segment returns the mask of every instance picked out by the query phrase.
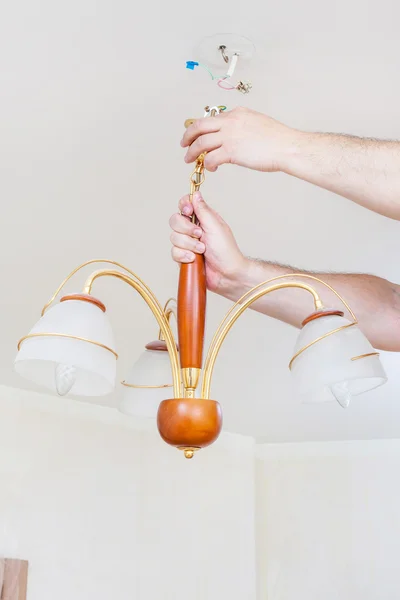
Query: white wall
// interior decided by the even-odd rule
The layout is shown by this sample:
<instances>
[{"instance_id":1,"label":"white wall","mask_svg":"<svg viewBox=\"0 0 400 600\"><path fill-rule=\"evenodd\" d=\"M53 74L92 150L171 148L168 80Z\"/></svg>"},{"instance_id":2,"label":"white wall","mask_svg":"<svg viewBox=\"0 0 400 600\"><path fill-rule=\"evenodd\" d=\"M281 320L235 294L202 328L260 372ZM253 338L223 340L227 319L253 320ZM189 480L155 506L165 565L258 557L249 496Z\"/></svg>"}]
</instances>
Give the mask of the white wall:
<instances>
[{"instance_id":1,"label":"white wall","mask_svg":"<svg viewBox=\"0 0 400 600\"><path fill-rule=\"evenodd\" d=\"M400 554L400 440L388 441L260 445L257 449L256 516L254 509L254 445L251 439L225 433L215 446L196 455L194 461L185 461L181 454L163 445L152 426L127 419L111 409L0 387L0 555L29 560L28 600L103 600L111 598L145 600L222 600L256 600L255 563L258 571L257 600L391 600L400 597L398 558ZM257 528L257 562L254 550L254 524Z\"/></svg>"},{"instance_id":2,"label":"white wall","mask_svg":"<svg viewBox=\"0 0 400 600\"><path fill-rule=\"evenodd\" d=\"M254 448L252 439L225 434L214 447L200 453L191 461L186 461L180 453L163 444L154 430L138 429L138 424L109 409L8 388L0 386L0 555L27 559L29 563L28 600L97 600L108 599L218 600L222 598L255 600L254 531Z\"/></svg>"},{"instance_id":3,"label":"white wall","mask_svg":"<svg viewBox=\"0 0 400 600\"><path fill-rule=\"evenodd\" d=\"M257 475L257 526L258 600L392 600L400 597L400 440L266 445L258 448Z\"/></svg>"}]
</instances>

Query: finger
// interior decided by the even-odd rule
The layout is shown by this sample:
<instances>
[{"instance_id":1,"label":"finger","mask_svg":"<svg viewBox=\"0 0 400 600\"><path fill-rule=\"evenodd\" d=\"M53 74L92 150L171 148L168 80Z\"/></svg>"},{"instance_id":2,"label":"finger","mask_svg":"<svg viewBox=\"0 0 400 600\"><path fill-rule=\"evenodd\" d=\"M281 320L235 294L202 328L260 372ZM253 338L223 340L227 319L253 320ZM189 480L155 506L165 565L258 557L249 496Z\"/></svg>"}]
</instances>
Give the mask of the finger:
<instances>
[{"instance_id":1,"label":"finger","mask_svg":"<svg viewBox=\"0 0 400 600\"><path fill-rule=\"evenodd\" d=\"M170 239L173 246L178 248L199 254L205 253L205 244L201 242L197 239L190 236L178 233L174 231L171 234Z\"/></svg>"},{"instance_id":2,"label":"finger","mask_svg":"<svg viewBox=\"0 0 400 600\"><path fill-rule=\"evenodd\" d=\"M171 253L173 260L179 263L190 263L194 261L195 259L195 254L176 247L172 247Z\"/></svg>"},{"instance_id":3,"label":"finger","mask_svg":"<svg viewBox=\"0 0 400 600\"><path fill-rule=\"evenodd\" d=\"M193 197L193 202L195 213L198 219L200 226L205 233L208 229L211 232L215 224L215 219L217 215L211 208L204 200L200 191L197 191Z\"/></svg>"},{"instance_id":4,"label":"finger","mask_svg":"<svg viewBox=\"0 0 400 600\"><path fill-rule=\"evenodd\" d=\"M199 136L210 133L220 131L221 121L218 115L217 117L208 117L196 120L185 132L181 141L181 145L184 147L190 146Z\"/></svg>"},{"instance_id":5,"label":"finger","mask_svg":"<svg viewBox=\"0 0 400 600\"><path fill-rule=\"evenodd\" d=\"M211 152L207 153L204 161L204 165L207 171L214 172L222 165L230 162L229 156L227 152L224 147L220 147Z\"/></svg>"},{"instance_id":6,"label":"finger","mask_svg":"<svg viewBox=\"0 0 400 600\"><path fill-rule=\"evenodd\" d=\"M189 195L186 195L180 199L179 204L179 209L182 214L189 217L192 216L193 212L193 206L191 202L190 201Z\"/></svg>"},{"instance_id":7,"label":"finger","mask_svg":"<svg viewBox=\"0 0 400 600\"><path fill-rule=\"evenodd\" d=\"M170 219L169 224L172 230L178 233L188 235L194 238L199 238L202 236L203 232L201 228L189 220L185 217L179 214L174 214Z\"/></svg>"},{"instance_id":8,"label":"finger","mask_svg":"<svg viewBox=\"0 0 400 600\"><path fill-rule=\"evenodd\" d=\"M222 141L220 133L216 132L217 133L211 133L198 137L189 147L185 156L185 162L190 163L196 160L199 155L205 152L210 152L222 146Z\"/></svg>"}]
</instances>

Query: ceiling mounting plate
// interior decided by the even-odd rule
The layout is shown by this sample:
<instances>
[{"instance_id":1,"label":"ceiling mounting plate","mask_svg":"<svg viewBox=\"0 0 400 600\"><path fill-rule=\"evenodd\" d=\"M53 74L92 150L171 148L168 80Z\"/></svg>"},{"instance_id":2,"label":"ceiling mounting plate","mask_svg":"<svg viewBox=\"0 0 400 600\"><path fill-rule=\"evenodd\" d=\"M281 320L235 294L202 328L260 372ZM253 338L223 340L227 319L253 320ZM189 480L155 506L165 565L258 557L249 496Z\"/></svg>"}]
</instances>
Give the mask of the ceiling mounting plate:
<instances>
[{"instance_id":1,"label":"ceiling mounting plate","mask_svg":"<svg viewBox=\"0 0 400 600\"><path fill-rule=\"evenodd\" d=\"M240 57L239 62L250 61L255 51L255 45L248 39L240 35L231 33L220 33L204 38L196 47L194 51L194 59L204 63L208 66L224 70L226 67L220 49L221 46L225 46L225 53L230 59L233 54L238 54Z\"/></svg>"}]
</instances>

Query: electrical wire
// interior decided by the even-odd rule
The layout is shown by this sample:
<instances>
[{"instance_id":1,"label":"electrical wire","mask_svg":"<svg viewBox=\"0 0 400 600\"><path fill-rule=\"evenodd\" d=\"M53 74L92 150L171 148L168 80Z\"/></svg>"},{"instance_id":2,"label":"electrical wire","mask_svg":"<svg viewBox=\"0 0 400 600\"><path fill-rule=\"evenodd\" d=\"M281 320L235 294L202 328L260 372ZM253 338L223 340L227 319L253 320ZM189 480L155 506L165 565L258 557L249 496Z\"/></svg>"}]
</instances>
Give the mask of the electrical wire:
<instances>
[{"instance_id":1,"label":"electrical wire","mask_svg":"<svg viewBox=\"0 0 400 600\"><path fill-rule=\"evenodd\" d=\"M213 81L217 80L217 85L222 89L228 91L232 91L236 89L236 86L232 85L227 86L221 85L222 82L227 81L232 76L228 74L228 73L223 76L215 76L212 72L207 66L200 63L198 63L198 66L201 67L207 71L210 75Z\"/></svg>"},{"instance_id":2,"label":"electrical wire","mask_svg":"<svg viewBox=\"0 0 400 600\"><path fill-rule=\"evenodd\" d=\"M200 63L198 63L198 66L201 67L207 71L211 77L213 81L216 80L224 80L228 78L230 77L227 75L221 76L219 75L215 76L212 72L207 66Z\"/></svg>"},{"instance_id":3,"label":"electrical wire","mask_svg":"<svg viewBox=\"0 0 400 600\"><path fill-rule=\"evenodd\" d=\"M198 62L192 61L187 61L186 66L189 69L194 70L194 67L198 66L207 71L213 81L217 80L217 85L222 89L226 91L232 91L238 89L238 85L234 85L229 82L236 68L237 63L239 58L239 54L234 54L231 59L227 73L223 76L217 75L219 76L214 75L210 68L203 64Z\"/></svg>"},{"instance_id":4,"label":"electrical wire","mask_svg":"<svg viewBox=\"0 0 400 600\"><path fill-rule=\"evenodd\" d=\"M232 91L237 89L237 86L234 86L228 83L228 87L224 85L221 84L227 81L225 80L227 79L219 79L217 83L218 86L222 89L226 91Z\"/></svg>"}]
</instances>

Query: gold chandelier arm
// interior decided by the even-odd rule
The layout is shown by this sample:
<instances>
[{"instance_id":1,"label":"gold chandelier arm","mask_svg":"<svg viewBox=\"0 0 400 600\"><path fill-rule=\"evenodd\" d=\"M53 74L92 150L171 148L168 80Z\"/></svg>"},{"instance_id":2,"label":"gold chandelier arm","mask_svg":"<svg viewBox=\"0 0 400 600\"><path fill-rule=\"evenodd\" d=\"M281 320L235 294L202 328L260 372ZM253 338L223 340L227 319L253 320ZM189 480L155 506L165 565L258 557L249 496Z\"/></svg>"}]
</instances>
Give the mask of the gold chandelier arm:
<instances>
[{"instance_id":1,"label":"gold chandelier arm","mask_svg":"<svg viewBox=\"0 0 400 600\"><path fill-rule=\"evenodd\" d=\"M356 324L358 323L357 319L353 311L347 302L342 295L338 293L335 289L323 280L315 276L307 274L299 273L295 273L293 274L287 274L275 277L267 281L274 281L280 279L291 277L297 277L310 279L319 283L323 285L333 293L337 297L347 310Z\"/></svg>"},{"instance_id":2,"label":"gold chandelier arm","mask_svg":"<svg viewBox=\"0 0 400 600\"><path fill-rule=\"evenodd\" d=\"M75 274L86 266L99 263L110 264L122 269L131 275L135 280L141 284L146 291L153 295L154 300L161 310L161 306L158 301L152 293L149 287L131 270L119 262L108 259L93 259L83 263L74 269L62 282L57 289L53 295L43 308L42 313L42 317L48 309L52 304L58 295L65 285Z\"/></svg>"},{"instance_id":3,"label":"gold chandelier arm","mask_svg":"<svg viewBox=\"0 0 400 600\"><path fill-rule=\"evenodd\" d=\"M168 321L168 323L170 323L171 317L174 316L176 322L177 318L176 299L172 297L167 300L167 301L164 306L164 307L163 311ZM161 341L165 341L165 340L162 332L160 328L158 339Z\"/></svg>"},{"instance_id":4,"label":"gold chandelier arm","mask_svg":"<svg viewBox=\"0 0 400 600\"><path fill-rule=\"evenodd\" d=\"M230 309L217 330L214 336L208 351L204 367L204 372L201 397L205 399L209 399L212 375L216 360L222 344L233 325L245 310L260 298L274 291L289 288L293 288L302 289L310 293L313 297L316 310L321 309L323 306L318 294L312 287L304 283L298 282L283 282L270 285L270 282L281 277L277 277L262 283L248 292Z\"/></svg>"},{"instance_id":5,"label":"gold chandelier arm","mask_svg":"<svg viewBox=\"0 0 400 600\"><path fill-rule=\"evenodd\" d=\"M176 300L174 297L170 297L166 302L163 309L164 313L168 314L167 313L168 311L173 314L177 313L176 312L175 307L170 305L176 304Z\"/></svg>"},{"instance_id":6,"label":"gold chandelier arm","mask_svg":"<svg viewBox=\"0 0 400 600\"><path fill-rule=\"evenodd\" d=\"M164 310L155 297L152 291L139 280L137 282L134 277L116 270L104 269L93 273L87 280L84 289L84 293L90 294L94 281L101 277L114 277L123 281L129 285L137 291L149 307L157 321L166 343L170 359L173 381L174 397L180 398L181 394L180 369L177 349L173 334Z\"/></svg>"},{"instance_id":7,"label":"gold chandelier arm","mask_svg":"<svg viewBox=\"0 0 400 600\"><path fill-rule=\"evenodd\" d=\"M357 318L347 302L345 300L334 288L321 279L311 275L300 273L292 273L290 274L286 274L274 277L262 282L245 293L231 308L220 325L214 337L217 335L224 322L235 309L236 305L240 304L256 290L261 288L267 284L282 279L299 277L300 278L307 278L318 282L330 290L341 302L347 310L356 324L358 323ZM317 310L323 308L323 304L321 300L319 306L315 305Z\"/></svg>"}]
</instances>

